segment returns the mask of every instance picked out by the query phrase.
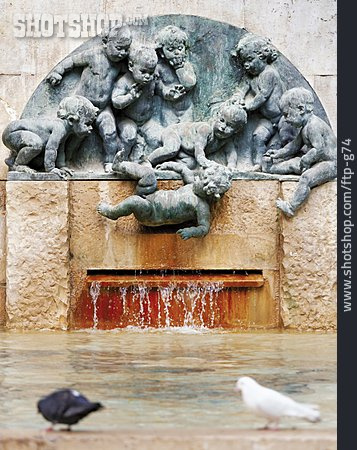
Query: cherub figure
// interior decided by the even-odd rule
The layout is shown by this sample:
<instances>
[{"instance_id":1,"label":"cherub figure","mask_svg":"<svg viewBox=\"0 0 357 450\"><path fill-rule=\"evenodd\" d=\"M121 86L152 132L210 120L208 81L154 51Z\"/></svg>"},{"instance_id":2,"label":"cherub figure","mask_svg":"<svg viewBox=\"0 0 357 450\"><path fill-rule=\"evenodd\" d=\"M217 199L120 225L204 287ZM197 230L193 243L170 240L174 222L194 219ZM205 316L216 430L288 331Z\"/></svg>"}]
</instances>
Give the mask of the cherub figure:
<instances>
[{"instance_id":1,"label":"cherub figure","mask_svg":"<svg viewBox=\"0 0 357 450\"><path fill-rule=\"evenodd\" d=\"M116 26L110 29L104 29L102 33L102 43L98 46L69 56L56 66L54 70L48 75L47 80L54 86L60 83L65 73L72 70L77 67L83 67L83 69L79 83L76 90L76 94L80 95L90 100L100 111L96 119L95 124L102 139L104 150L104 168L107 173L111 170L111 164L115 154L121 146L117 132L115 118L110 104L113 85L119 74L128 71L124 60L127 56L132 40L130 30L126 27Z\"/></svg>"},{"instance_id":2,"label":"cherub figure","mask_svg":"<svg viewBox=\"0 0 357 450\"><path fill-rule=\"evenodd\" d=\"M206 157L221 149L233 135L238 133L243 129L247 122L247 115L243 108L237 104L223 104L219 111L213 115L211 119L205 122L191 122L175 124L170 126L163 131L162 136L163 146L153 151L147 158L151 163L154 166L170 159L178 158L185 162L188 167L195 168L196 164L204 168L208 167L213 162ZM227 161L229 166L235 167L235 155L227 154Z\"/></svg>"},{"instance_id":3,"label":"cherub figure","mask_svg":"<svg viewBox=\"0 0 357 450\"><path fill-rule=\"evenodd\" d=\"M240 102L244 105L247 112L251 112L258 111L263 117L259 121L257 126L253 133L253 151L252 153L253 171L261 171L262 161L263 154L266 152L266 144L275 133L277 125L281 117L281 113L279 105L279 101L285 89L284 85L279 73L271 64L278 58L278 52L267 39L248 33L238 43L232 55L241 61L248 77L244 77L231 101L236 102ZM253 98L249 100L247 94L252 94Z\"/></svg>"},{"instance_id":4,"label":"cherub figure","mask_svg":"<svg viewBox=\"0 0 357 450\"><path fill-rule=\"evenodd\" d=\"M280 101L280 106L287 123L300 130L296 138L281 149L271 150L266 156L272 160L269 172L283 174L292 173L301 174L297 187L290 201L285 201L279 198L276 205L288 216L293 216L297 210L308 198L311 188L322 184L333 179L337 176L337 141L332 129L320 118L313 113L314 98L312 93L306 89L299 87L286 91Z\"/></svg>"},{"instance_id":5,"label":"cherub figure","mask_svg":"<svg viewBox=\"0 0 357 450\"><path fill-rule=\"evenodd\" d=\"M183 164L175 162L167 162L164 169L176 171L181 174L185 185L176 190L158 190L146 196L132 195L118 204L113 206L103 203L98 204L97 210L100 214L112 220L116 220L121 217L133 214L140 223L146 226L153 227L172 224L179 224L191 221L196 221L197 225L180 229L176 232L185 240L194 237L203 237L209 232L211 219L210 206L211 201L219 198L230 188L232 176L229 168L215 163L209 167L200 171L197 175ZM148 177L153 170L150 166L143 166L136 163L124 162L126 172L133 178Z\"/></svg>"},{"instance_id":6,"label":"cherub figure","mask_svg":"<svg viewBox=\"0 0 357 450\"><path fill-rule=\"evenodd\" d=\"M5 161L11 171L15 171L29 173L34 173L37 171L28 166L36 157L43 156L44 160L44 168L46 172L53 173L64 179L73 174L71 170L66 167L66 161L65 146L67 138L73 135L82 138L88 135L92 129L92 124L95 120L98 108L94 107L89 100L81 96L74 96L66 97L60 102L56 119L42 118L32 118L15 120L8 125L5 129L2 136L4 144L11 150L10 155Z\"/></svg>"},{"instance_id":7,"label":"cherub figure","mask_svg":"<svg viewBox=\"0 0 357 450\"><path fill-rule=\"evenodd\" d=\"M155 92L157 96L156 114L143 128L143 135L150 148L156 148L160 145L161 139L161 134L164 128L172 124L191 121L193 120L193 113L192 90L196 84L196 77L192 64L187 60L188 48L188 36L184 31L174 25L169 25L159 31L155 39L157 52L159 57L159 61L156 70L157 80Z\"/></svg>"},{"instance_id":8,"label":"cherub figure","mask_svg":"<svg viewBox=\"0 0 357 450\"><path fill-rule=\"evenodd\" d=\"M155 87L154 73L158 60L155 50L148 46L132 46L129 51L128 64L129 71L116 82L112 94L112 102L114 107L122 112L118 120L118 126L124 149L121 153L121 160L128 160L130 154L132 149L137 142L138 128L143 125L149 120L153 113L153 99Z\"/></svg>"}]
</instances>

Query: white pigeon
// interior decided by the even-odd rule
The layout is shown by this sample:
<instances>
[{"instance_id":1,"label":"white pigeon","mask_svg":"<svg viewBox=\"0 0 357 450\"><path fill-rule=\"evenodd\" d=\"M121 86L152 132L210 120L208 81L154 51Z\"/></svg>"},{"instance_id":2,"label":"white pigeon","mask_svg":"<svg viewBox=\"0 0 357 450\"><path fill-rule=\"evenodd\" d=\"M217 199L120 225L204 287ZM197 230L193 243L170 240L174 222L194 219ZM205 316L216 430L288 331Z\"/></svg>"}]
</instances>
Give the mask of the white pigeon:
<instances>
[{"instance_id":1,"label":"white pigeon","mask_svg":"<svg viewBox=\"0 0 357 450\"><path fill-rule=\"evenodd\" d=\"M255 413L269 420L264 429L278 429L280 418L287 416L302 418L311 422L317 422L321 420L318 406L299 403L289 397L271 389L261 386L253 379L249 377L240 377L237 382L234 391L242 393L243 400L248 409Z\"/></svg>"}]
</instances>

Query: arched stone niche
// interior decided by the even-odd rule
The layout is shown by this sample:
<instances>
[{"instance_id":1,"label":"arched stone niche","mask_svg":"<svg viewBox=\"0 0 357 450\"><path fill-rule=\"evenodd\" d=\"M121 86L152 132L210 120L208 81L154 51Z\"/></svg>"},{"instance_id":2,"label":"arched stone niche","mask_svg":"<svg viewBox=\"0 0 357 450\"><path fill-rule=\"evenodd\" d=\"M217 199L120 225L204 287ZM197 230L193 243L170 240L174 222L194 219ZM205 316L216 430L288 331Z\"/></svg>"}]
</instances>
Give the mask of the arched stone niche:
<instances>
[{"instance_id":1,"label":"arched stone niche","mask_svg":"<svg viewBox=\"0 0 357 450\"><path fill-rule=\"evenodd\" d=\"M232 96L243 75L243 68L233 60L231 52L247 30L224 23L195 16L175 15L150 17L146 25L130 27L134 42L141 44L153 44L159 30L169 25L175 25L187 33L189 40L189 53L188 58L194 68L197 78L197 83L192 92L194 120L205 120L210 117L215 107ZM28 102L20 118L55 117L59 103L65 97L71 95L75 92L81 73L81 69L75 69L65 74L61 83L56 86L51 86L45 78L37 88ZM76 171L75 177L86 174L86 178L96 178L98 174L103 173L103 152L102 143L95 129L85 140L69 162L68 166ZM273 64L280 75L287 89L295 87L304 87L313 93L315 101L314 112L326 122L329 123L326 113L319 99L305 78L289 60L281 54ZM236 169L242 173L246 170L251 150L252 133L257 123L258 117L255 113L249 115L247 125L241 134L235 138L233 144L237 153L237 160ZM100 44L102 38L98 36L87 41L71 53L71 56ZM225 157L223 151L219 151L211 157L218 162L225 164ZM105 174L110 178L117 177L112 174Z\"/></svg>"}]
</instances>

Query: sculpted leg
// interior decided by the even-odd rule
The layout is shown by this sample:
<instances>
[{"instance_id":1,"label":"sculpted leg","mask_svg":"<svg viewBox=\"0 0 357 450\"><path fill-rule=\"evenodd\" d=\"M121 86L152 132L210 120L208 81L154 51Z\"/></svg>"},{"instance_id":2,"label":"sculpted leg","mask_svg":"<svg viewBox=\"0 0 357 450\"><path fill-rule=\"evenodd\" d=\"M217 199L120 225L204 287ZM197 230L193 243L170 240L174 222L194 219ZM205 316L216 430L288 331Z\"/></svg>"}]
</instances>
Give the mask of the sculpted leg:
<instances>
[{"instance_id":1,"label":"sculpted leg","mask_svg":"<svg viewBox=\"0 0 357 450\"><path fill-rule=\"evenodd\" d=\"M253 134L253 148L252 161L254 166L252 171L261 171L262 161L263 154L266 152L266 144L272 135L273 131L273 125L267 120L262 120L258 125Z\"/></svg>"},{"instance_id":2,"label":"sculpted leg","mask_svg":"<svg viewBox=\"0 0 357 450\"><path fill-rule=\"evenodd\" d=\"M147 161L140 164L135 162L125 161L120 162L120 159L117 154L114 160L113 165L113 171L117 172L124 175L128 176L132 179L139 180L136 189L136 193L141 196L144 196L153 193L157 188L157 181L155 173L149 162Z\"/></svg>"},{"instance_id":3,"label":"sculpted leg","mask_svg":"<svg viewBox=\"0 0 357 450\"><path fill-rule=\"evenodd\" d=\"M133 147L136 143L137 139L137 126L133 120L126 118L124 118L117 122L121 140L123 145L123 150L121 153L121 157L122 161L129 161L129 156L131 152Z\"/></svg>"},{"instance_id":4,"label":"sculpted leg","mask_svg":"<svg viewBox=\"0 0 357 450\"><path fill-rule=\"evenodd\" d=\"M285 175L283 174L294 174L301 175L300 162L301 157L292 158L288 160L279 162L275 162L269 157L263 157L262 162L262 171L268 173Z\"/></svg>"},{"instance_id":5,"label":"sculpted leg","mask_svg":"<svg viewBox=\"0 0 357 450\"><path fill-rule=\"evenodd\" d=\"M98 128L99 133L103 141L104 155L104 167L106 172L111 171L111 165L113 161L114 157L118 150L122 149L122 144L117 133L115 119L112 111L110 107L106 107L98 116L96 120L96 124Z\"/></svg>"},{"instance_id":6,"label":"sculpted leg","mask_svg":"<svg viewBox=\"0 0 357 450\"><path fill-rule=\"evenodd\" d=\"M336 171L336 164L333 162L324 161L316 164L311 168L305 171L301 176L296 189L291 200L289 201L284 201L281 199L277 199L277 207L289 216L293 216L294 214L302 205L307 199L312 188L322 184L335 178L337 174Z\"/></svg>"},{"instance_id":7,"label":"sculpted leg","mask_svg":"<svg viewBox=\"0 0 357 450\"><path fill-rule=\"evenodd\" d=\"M162 134L164 130L162 126L156 119L151 119L145 123L141 128L141 133L144 138L146 143L149 148L153 150L161 146L162 140Z\"/></svg>"},{"instance_id":8,"label":"sculpted leg","mask_svg":"<svg viewBox=\"0 0 357 450\"><path fill-rule=\"evenodd\" d=\"M44 146L40 137L36 134L32 132L24 130L16 131L12 133L7 137L6 142L12 150L9 158L5 161L11 170L31 173L36 172L27 165L43 151Z\"/></svg>"},{"instance_id":9,"label":"sculpted leg","mask_svg":"<svg viewBox=\"0 0 357 450\"><path fill-rule=\"evenodd\" d=\"M158 148L151 153L148 157L148 159L154 168L156 165L174 158L178 153L180 149L181 141L180 137L174 132L164 132L162 138L163 142L163 146Z\"/></svg>"},{"instance_id":10,"label":"sculpted leg","mask_svg":"<svg viewBox=\"0 0 357 450\"><path fill-rule=\"evenodd\" d=\"M141 197L136 195L132 195L118 204L113 206L103 202L97 206L97 211L102 215L112 220L116 220L120 217L127 216L133 213L140 221L139 217L143 217L145 218L150 215L151 211L151 205L148 201Z\"/></svg>"}]
</instances>

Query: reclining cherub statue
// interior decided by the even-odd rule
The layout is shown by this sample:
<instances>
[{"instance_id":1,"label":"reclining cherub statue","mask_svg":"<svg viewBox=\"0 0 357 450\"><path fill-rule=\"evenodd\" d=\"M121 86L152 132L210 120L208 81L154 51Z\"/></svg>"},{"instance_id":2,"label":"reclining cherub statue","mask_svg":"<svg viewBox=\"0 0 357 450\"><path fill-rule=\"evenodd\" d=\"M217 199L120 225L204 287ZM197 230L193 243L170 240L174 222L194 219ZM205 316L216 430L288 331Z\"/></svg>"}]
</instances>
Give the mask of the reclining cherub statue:
<instances>
[{"instance_id":1,"label":"reclining cherub statue","mask_svg":"<svg viewBox=\"0 0 357 450\"><path fill-rule=\"evenodd\" d=\"M112 220L116 220L121 217L133 214L142 225L153 227L164 225L177 224L194 221L198 225L179 229L177 233L185 240L194 237L204 237L209 232L211 219L210 204L221 197L231 187L232 174L230 168L214 163L196 173L183 164L171 161L162 163L161 170L171 170L181 174L185 185L175 190L157 190L157 182L154 170L148 162L141 164L127 161L116 164L114 159L113 170L138 180L136 194L132 195L116 205L112 206L106 203L100 203L96 209L100 214Z\"/></svg>"}]
</instances>

